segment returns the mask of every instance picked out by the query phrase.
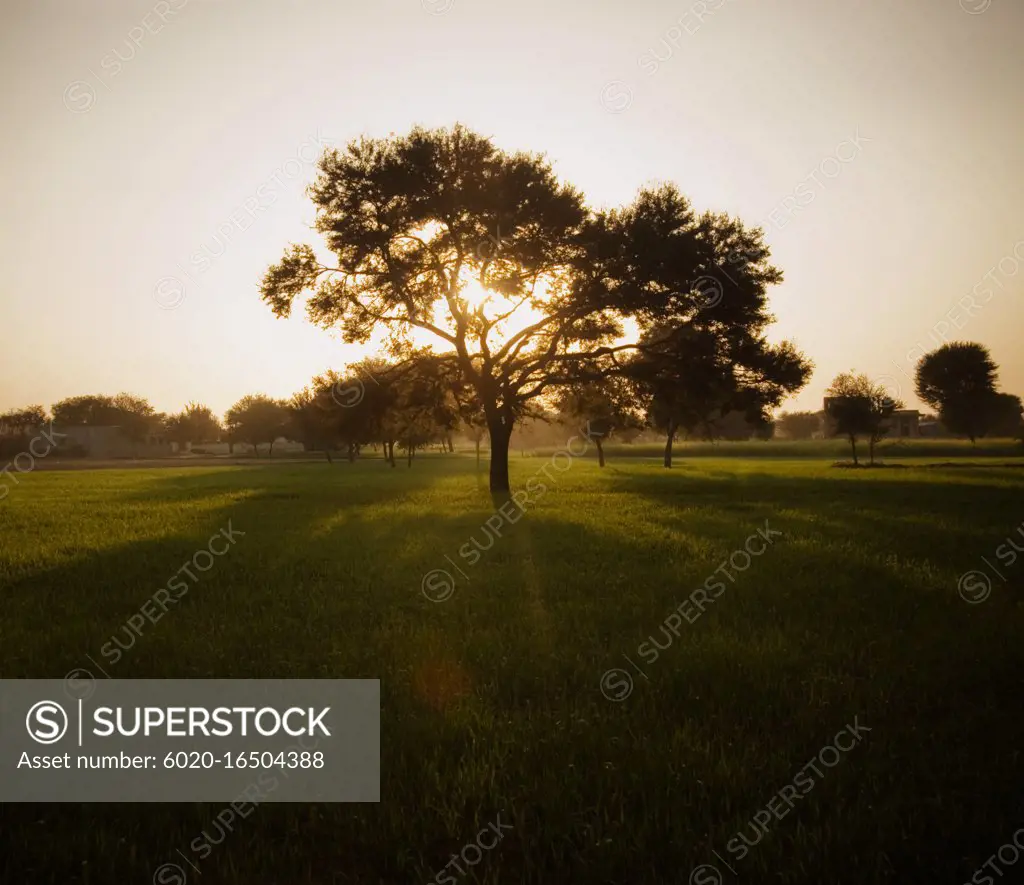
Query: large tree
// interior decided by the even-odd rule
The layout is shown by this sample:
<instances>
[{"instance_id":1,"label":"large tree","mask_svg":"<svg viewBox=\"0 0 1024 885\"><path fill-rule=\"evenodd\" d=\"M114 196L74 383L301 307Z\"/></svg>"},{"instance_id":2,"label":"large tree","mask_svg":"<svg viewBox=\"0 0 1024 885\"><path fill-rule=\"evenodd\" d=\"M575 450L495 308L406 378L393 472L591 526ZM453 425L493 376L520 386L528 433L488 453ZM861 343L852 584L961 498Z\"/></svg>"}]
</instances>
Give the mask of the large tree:
<instances>
[{"instance_id":1,"label":"large tree","mask_svg":"<svg viewBox=\"0 0 1024 885\"><path fill-rule=\"evenodd\" d=\"M953 433L966 436L974 443L977 438L985 435L992 421L997 368L987 348L981 344L970 342L950 342L921 357L916 368L916 393L922 401L938 410L941 422Z\"/></svg>"},{"instance_id":2,"label":"large tree","mask_svg":"<svg viewBox=\"0 0 1024 885\"><path fill-rule=\"evenodd\" d=\"M346 342L368 343L376 331L385 331L390 352L400 357L413 348L412 333L432 335L444 350L438 357L452 366L478 396L491 440L490 486L493 491L508 491L508 444L513 427L533 399L585 369L595 375L622 371L617 355L640 344L623 341L625 317L634 317L642 328L663 317L696 324L714 334L726 355L744 366L767 347L761 333L771 319L766 307L765 287L781 280L781 273L769 264L761 233L723 215L695 215L685 198L670 186L642 192L633 207L591 214L578 191L557 181L550 164L538 155L500 151L490 140L457 125L447 130L414 129L409 135L377 139L365 138L323 154L311 193L316 209L316 227L332 257L323 259L310 245L294 245L265 273L261 295L277 316L288 316L296 299L306 293L308 318L323 327L340 327ZM708 278L723 297L707 301Z\"/></svg>"}]
</instances>

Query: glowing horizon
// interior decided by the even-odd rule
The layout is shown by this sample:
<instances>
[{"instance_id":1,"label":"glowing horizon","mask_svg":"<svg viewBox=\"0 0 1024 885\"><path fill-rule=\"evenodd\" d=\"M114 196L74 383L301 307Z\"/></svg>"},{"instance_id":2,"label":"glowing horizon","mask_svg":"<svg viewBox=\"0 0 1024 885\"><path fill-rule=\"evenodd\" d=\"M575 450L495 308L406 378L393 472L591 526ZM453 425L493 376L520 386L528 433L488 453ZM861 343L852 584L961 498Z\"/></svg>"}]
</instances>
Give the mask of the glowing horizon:
<instances>
[{"instance_id":1,"label":"glowing horizon","mask_svg":"<svg viewBox=\"0 0 1024 885\"><path fill-rule=\"evenodd\" d=\"M1017 341L1024 290L1024 179L1017 161L1024 125L1014 111L1024 63L1014 41L1024 22L1024 7L996 1L972 15L960 5L914 0L896 7L795 0L782 8L734 1L699 9L651 0L626 8L525 2L512 11L461 0L434 5L394 0L355 6L309 0L301 16L286 15L270 0L254 0L244 17L230 3L172 0L160 18L149 0L115 0L100 7L36 4L9 12L2 60L13 88L0 97L10 131L1 148L10 208L4 220L6 350L11 366L0 384L0 410L90 393L134 392L168 413L194 399L220 414L248 392L286 398L327 368L339 368L372 353L310 325L302 312L278 321L258 298L259 281L289 242L317 243L312 204L305 194L322 149L358 138L461 122L508 150L543 152L594 209L628 204L641 186L671 179L699 210L725 211L763 229L786 281L770 290L771 340L792 339L817 365L809 385L781 408L817 410L833 376L850 368L884 380L914 409L913 359L947 340L974 340L988 346L1000 368L1000 389L1024 396L1024 352ZM339 59L333 45L338 32L360 35ZM533 46L530 65L522 65L523 45Z\"/></svg>"}]
</instances>

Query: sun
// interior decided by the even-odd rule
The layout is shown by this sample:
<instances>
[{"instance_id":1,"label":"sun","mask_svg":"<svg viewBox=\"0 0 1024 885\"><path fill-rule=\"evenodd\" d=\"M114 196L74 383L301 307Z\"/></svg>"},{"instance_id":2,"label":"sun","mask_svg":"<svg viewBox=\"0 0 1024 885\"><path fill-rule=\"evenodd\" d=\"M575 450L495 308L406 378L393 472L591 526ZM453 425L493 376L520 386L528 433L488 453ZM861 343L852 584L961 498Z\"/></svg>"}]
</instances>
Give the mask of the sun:
<instances>
[{"instance_id":1,"label":"sun","mask_svg":"<svg viewBox=\"0 0 1024 885\"><path fill-rule=\"evenodd\" d=\"M483 306L497 294L486 289L478 282L474 280L469 280L461 289L460 294L470 307L474 309Z\"/></svg>"}]
</instances>

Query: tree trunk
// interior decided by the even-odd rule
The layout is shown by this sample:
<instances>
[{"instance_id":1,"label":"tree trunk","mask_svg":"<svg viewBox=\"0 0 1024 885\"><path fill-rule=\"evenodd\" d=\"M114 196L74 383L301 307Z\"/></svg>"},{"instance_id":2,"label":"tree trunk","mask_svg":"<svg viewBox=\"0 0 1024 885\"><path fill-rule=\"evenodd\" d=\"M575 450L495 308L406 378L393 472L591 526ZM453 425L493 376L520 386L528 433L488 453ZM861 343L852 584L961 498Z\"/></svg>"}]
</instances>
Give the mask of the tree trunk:
<instances>
[{"instance_id":1,"label":"tree trunk","mask_svg":"<svg viewBox=\"0 0 1024 885\"><path fill-rule=\"evenodd\" d=\"M356 448L354 443L349 443L348 448L348 459L350 463L354 463L356 456Z\"/></svg>"},{"instance_id":2,"label":"tree trunk","mask_svg":"<svg viewBox=\"0 0 1024 885\"><path fill-rule=\"evenodd\" d=\"M447 441L449 453L455 453L455 449L454 446L453 437L450 432L447 436Z\"/></svg>"},{"instance_id":3,"label":"tree trunk","mask_svg":"<svg viewBox=\"0 0 1024 885\"><path fill-rule=\"evenodd\" d=\"M854 465L857 466L859 462L858 461L857 451L856 446L856 438L851 435L850 440L852 451Z\"/></svg>"},{"instance_id":4,"label":"tree trunk","mask_svg":"<svg viewBox=\"0 0 1024 885\"><path fill-rule=\"evenodd\" d=\"M664 454L663 466L666 468L672 468L673 449L673 445L676 428L675 422L669 420L667 431L668 431L666 444Z\"/></svg>"},{"instance_id":5,"label":"tree trunk","mask_svg":"<svg viewBox=\"0 0 1024 885\"><path fill-rule=\"evenodd\" d=\"M272 453L274 442L274 440L271 440L269 445L268 456L268 457L272 457Z\"/></svg>"},{"instance_id":6,"label":"tree trunk","mask_svg":"<svg viewBox=\"0 0 1024 885\"><path fill-rule=\"evenodd\" d=\"M413 457L413 446L411 442L407 442L407 467L411 468L412 461Z\"/></svg>"},{"instance_id":7,"label":"tree trunk","mask_svg":"<svg viewBox=\"0 0 1024 885\"><path fill-rule=\"evenodd\" d=\"M509 447L511 432L511 422L507 427L500 417L488 422L490 442L489 488L491 492L506 492L510 491L509 470Z\"/></svg>"},{"instance_id":8,"label":"tree trunk","mask_svg":"<svg viewBox=\"0 0 1024 885\"><path fill-rule=\"evenodd\" d=\"M388 461L393 468L396 466L394 454L394 440L389 440L386 444L386 452Z\"/></svg>"},{"instance_id":9,"label":"tree trunk","mask_svg":"<svg viewBox=\"0 0 1024 885\"><path fill-rule=\"evenodd\" d=\"M598 455L599 467L605 467L605 460L602 442L600 436L595 436L594 440L596 445Z\"/></svg>"},{"instance_id":10,"label":"tree trunk","mask_svg":"<svg viewBox=\"0 0 1024 885\"><path fill-rule=\"evenodd\" d=\"M329 447L325 446L323 451L326 457L326 459L329 464L334 464L331 456Z\"/></svg>"},{"instance_id":11,"label":"tree trunk","mask_svg":"<svg viewBox=\"0 0 1024 885\"><path fill-rule=\"evenodd\" d=\"M475 440L476 460L476 466L479 471L481 459L481 441L479 438Z\"/></svg>"}]
</instances>

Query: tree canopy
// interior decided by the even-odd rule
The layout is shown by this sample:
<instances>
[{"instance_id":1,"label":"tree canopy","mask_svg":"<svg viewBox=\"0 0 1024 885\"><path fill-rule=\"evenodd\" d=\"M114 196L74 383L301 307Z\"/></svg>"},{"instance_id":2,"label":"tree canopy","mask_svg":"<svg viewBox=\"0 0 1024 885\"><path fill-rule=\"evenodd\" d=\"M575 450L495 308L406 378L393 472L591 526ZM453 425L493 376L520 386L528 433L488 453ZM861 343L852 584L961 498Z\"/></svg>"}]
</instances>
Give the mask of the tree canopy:
<instances>
[{"instance_id":1,"label":"tree canopy","mask_svg":"<svg viewBox=\"0 0 1024 885\"><path fill-rule=\"evenodd\" d=\"M643 330L666 319L710 334L734 372L766 380L777 367L778 350L768 346L762 334L772 318L767 310L766 287L781 281L781 272L770 264L762 233L722 214L696 213L672 184L643 190L629 208L599 212L590 211L578 190L558 181L549 163L540 155L499 150L489 139L458 125L450 129L413 129L408 135L361 139L323 154L311 193L316 212L316 228L330 257L322 257L311 245L292 245L265 275L260 294L277 316L288 316L297 297L305 297L308 317L317 325L340 328L345 341L365 343L380 331L390 352L401 359L417 348L414 333L432 336L439 362L453 368L478 399L491 439L491 489L508 490L508 442L513 426L532 400L586 372L593 378L624 372L620 354L641 349L640 340L625 340L627 318ZM708 304L707 281L711 278L721 297Z\"/></svg>"},{"instance_id":2,"label":"tree canopy","mask_svg":"<svg viewBox=\"0 0 1024 885\"><path fill-rule=\"evenodd\" d=\"M966 436L973 442L987 434L995 424L1005 422L1005 407L996 391L997 367L986 346L972 342L950 342L922 357L917 366L915 379L917 395L922 401L938 410L940 420L951 432Z\"/></svg>"},{"instance_id":3,"label":"tree canopy","mask_svg":"<svg viewBox=\"0 0 1024 885\"><path fill-rule=\"evenodd\" d=\"M253 445L254 453L258 458L259 445L265 443L269 444L271 455L274 442L285 433L290 418L287 404L262 394L245 395L225 413L225 426L230 437Z\"/></svg>"},{"instance_id":4,"label":"tree canopy","mask_svg":"<svg viewBox=\"0 0 1024 885\"><path fill-rule=\"evenodd\" d=\"M874 447L888 432L890 419L895 410L902 408L902 403L890 396L884 385L871 381L867 375L850 372L837 375L826 392L825 413L832 426L832 434L845 436L850 441L854 465L859 464L856 445L859 437L866 436L869 442L869 461L874 465Z\"/></svg>"}]
</instances>

